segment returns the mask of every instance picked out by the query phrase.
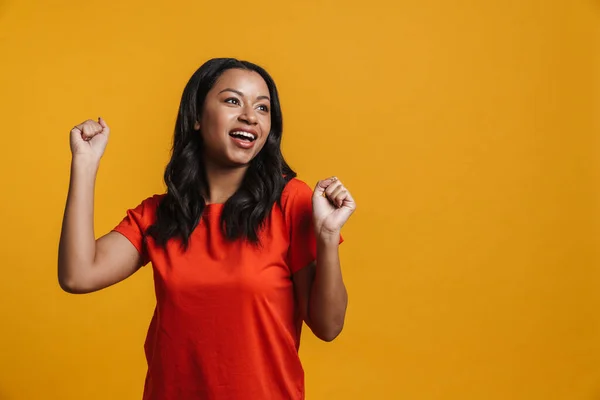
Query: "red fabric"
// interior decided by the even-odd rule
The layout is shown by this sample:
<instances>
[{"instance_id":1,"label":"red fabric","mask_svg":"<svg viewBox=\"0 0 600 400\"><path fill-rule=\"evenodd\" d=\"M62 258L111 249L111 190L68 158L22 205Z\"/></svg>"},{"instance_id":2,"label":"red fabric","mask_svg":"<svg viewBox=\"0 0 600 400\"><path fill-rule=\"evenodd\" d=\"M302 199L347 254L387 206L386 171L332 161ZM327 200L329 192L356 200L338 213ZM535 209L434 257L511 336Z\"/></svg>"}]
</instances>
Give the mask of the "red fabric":
<instances>
[{"instance_id":1,"label":"red fabric","mask_svg":"<svg viewBox=\"0 0 600 400\"><path fill-rule=\"evenodd\" d=\"M166 251L157 246L151 238L144 240L142 234L155 219L155 210L163 195L156 195L145 200L135 208L130 210L114 230L126 236L143 256L144 264L151 262L153 267L157 305L148 331L145 348L148 367L143 400L213 399L217 400L280 399L304 399L304 373L298 355L302 323L294 296L291 274L308 265L316 256L316 245L312 222L312 189L302 181L293 178L282 192L282 209L275 205L262 233L263 246L259 249L244 241L227 242L220 231L219 220L223 204L208 205L199 225L192 234L188 251L183 253L177 241L168 244Z\"/></svg>"}]
</instances>

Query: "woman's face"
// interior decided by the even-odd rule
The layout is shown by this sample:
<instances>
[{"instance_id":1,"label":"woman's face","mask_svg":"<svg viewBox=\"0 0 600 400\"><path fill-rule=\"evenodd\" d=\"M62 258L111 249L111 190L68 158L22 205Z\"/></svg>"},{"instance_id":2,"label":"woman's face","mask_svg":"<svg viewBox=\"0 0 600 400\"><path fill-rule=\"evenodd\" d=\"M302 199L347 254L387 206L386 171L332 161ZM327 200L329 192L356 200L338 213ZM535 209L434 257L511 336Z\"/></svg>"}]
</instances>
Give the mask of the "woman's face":
<instances>
[{"instance_id":1,"label":"woman's face","mask_svg":"<svg viewBox=\"0 0 600 400\"><path fill-rule=\"evenodd\" d=\"M246 166L260 151L266 142L271 126L271 104L267 84L259 74L253 71L238 69L229 69L223 73L206 96L200 119L195 126L202 136L204 145L206 162L218 167L233 167Z\"/></svg>"}]
</instances>

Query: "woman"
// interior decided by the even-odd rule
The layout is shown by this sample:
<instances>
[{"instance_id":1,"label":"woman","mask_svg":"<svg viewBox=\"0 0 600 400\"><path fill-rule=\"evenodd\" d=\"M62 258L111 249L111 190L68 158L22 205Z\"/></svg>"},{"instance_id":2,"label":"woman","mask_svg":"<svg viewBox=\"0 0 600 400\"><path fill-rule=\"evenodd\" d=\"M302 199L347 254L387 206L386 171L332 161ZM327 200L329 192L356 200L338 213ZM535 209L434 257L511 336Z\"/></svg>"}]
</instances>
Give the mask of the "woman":
<instances>
[{"instance_id":1,"label":"woman","mask_svg":"<svg viewBox=\"0 0 600 400\"><path fill-rule=\"evenodd\" d=\"M356 208L352 196L335 176L318 182L313 190L297 178L281 154L282 116L276 86L267 72L256 64L232 59L211 59L194 72L183 93L175 129L172 156L164 174L167 193L149 197L128 212L114 230L95 240L93 228L93 199L95 176L111 130L103 119L85 121L71 129L72 166L70 183L59 248L58 275L60 286L69 293L87 293L103 289L126 278L151 261L153 265L157 303L144 345L148 366L143 399L304 399L304 374L298 355L302 321L322 340L331 341L342 331L348 298L342 278L338 249L342 239L339 231Z\"/></svg>"}]
</instances>

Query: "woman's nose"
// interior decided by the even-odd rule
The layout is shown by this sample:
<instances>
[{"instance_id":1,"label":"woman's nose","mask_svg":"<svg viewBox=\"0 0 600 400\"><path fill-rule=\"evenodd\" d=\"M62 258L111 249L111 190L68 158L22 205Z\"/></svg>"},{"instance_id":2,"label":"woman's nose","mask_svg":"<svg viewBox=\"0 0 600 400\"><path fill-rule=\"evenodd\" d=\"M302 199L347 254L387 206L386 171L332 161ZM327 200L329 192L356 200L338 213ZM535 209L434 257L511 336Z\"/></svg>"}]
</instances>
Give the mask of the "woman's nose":
<instances>
[{"instance_id":1,"label":"woman's nose","mask_svg":"<svg viewBox=\"0 0 600 400\"><path fill-rule=\"evenodd\" d=\"M255 112L255 110L251 107L244 107L242 113L239 118L240 120L249 124L256 124L257 122L257 118Z\"/></svg>"}]
</instances>

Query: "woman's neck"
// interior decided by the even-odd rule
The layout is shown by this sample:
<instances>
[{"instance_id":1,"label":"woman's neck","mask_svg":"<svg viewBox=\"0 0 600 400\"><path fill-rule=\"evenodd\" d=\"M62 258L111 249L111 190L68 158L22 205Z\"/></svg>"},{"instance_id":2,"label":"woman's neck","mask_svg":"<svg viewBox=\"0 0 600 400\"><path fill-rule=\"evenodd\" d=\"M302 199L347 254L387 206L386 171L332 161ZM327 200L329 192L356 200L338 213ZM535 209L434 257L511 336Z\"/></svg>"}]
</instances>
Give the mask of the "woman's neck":
<instances>
[{"instance_id":1,"label":"woman's neck","mask_svg":"<svg viewBox=\"0 0 600 400\"><path fill-rule=\"evenodd\" d=\"M207 182L210 194L206 198L207 204L218 204L225 203L238 189L241 185L246 171L248 167L246 166L238 168L224 168L211 165L207 163L206 168L206 172Z\"/></svg>"}]
</instances>

